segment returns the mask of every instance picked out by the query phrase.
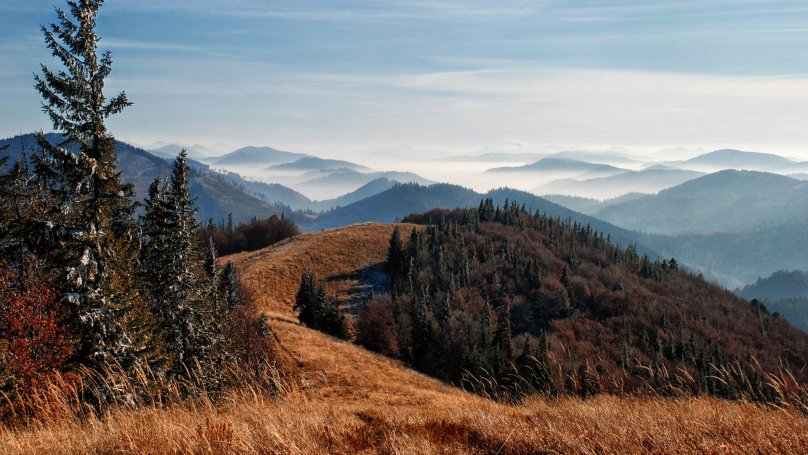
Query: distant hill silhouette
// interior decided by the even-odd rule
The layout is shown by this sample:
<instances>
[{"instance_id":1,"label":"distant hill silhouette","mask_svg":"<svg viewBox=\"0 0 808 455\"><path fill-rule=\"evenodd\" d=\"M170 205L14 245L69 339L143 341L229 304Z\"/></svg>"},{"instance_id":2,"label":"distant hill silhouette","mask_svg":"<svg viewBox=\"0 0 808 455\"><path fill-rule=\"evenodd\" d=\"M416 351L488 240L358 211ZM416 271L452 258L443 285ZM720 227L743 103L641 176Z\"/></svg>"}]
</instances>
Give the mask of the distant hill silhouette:
<instances>
[{"instance_id":1,"label":"distant hill silhouette","mask_svg":"<svg viewBox=\"0 0 808 455\"><path fill-rule=\"evenodd\" d=\"M788 271L780 270L765 278L759 278L754 284L748 285L736 292L744 298L751 299L756 298L761 300L766 299L781 299L808 298L808 272L798 270Z\"/></svg>"},{"instance_id":2,"label":"distant hill silhouette","mask_svg":"<svg viewBox=\"0 0 808 455\"><path fill-rule=\"evenodd\" d=\"M211 164L218 165L224 165L243 166L245 165L264 166L294 161L303 158L311 157L305 154L281 151L268 147L263 147L247 146L224 155L213 160Z\"/></svg>"},{"instance_id":3,"label":"distant hill silhouette","mask_svg":"<svg viewBox=\"0 0 808 455\"><path fill-rule=\"evenodd\" d=\"M504 204L505 200L525 206L527 210L540 212L550 217L573 220L584 225L588 224L594 229L609 235L614 242L624 245L637 242L638 234L561 206L527 192L506 188L496 189L483 194L460 186L447 184L437 184L426 186L415 184L399 184L383 192L325 213L316 219L307 228L312 229L330 228L363 222L392 222L403 218L410 214L424 212L434 208L476 208L483 199L490 197L497 204ZM651 251L641 246L644 251Z\"/></svg>"},{"instance_id":4,"label":"distant hill silhouette","mask_svg":"<svg viewBox=\"0 0 808 455\"><path fill-rule=\"evenodd\" d=\"M675 234L737 232L785 223L808 214L808 183L776 174L751 171L726 170L707 175L643 198L610 206L596 213L597 217L629 229L652 233Z\"/></svg>"},{"instance_id":5,"label":"distant hill silhouette","mask_svg":"<svg viewBox=\"0 0 808 455\"><path fill-rule=\"evenodd\" d=\"M770 170L795 164L795 161L773 154L743 151L731 149L722 149L700 155L685 161L682 165L689 166L707 166L722 169L753 170Z\"/></svg>"},{"instance_id":6,"label":"distant hill silhouette","mask_svg":"<svg viewBox=\"0 0 808 455\"><path fill-rule=\"evenodd\" d=\"M535 194L560 194L573 195L592 198L614 198L630 192L647 193L654 193L675 186L703 175L699 172L669 168L652 167L639 171L628 171L610 176L595 178L582 178L557 180L532 189Z\"/></svg>"},{"instance_id":7,"label":"distant hill silhouette","mask_svg":"<svg viewBox=\"0 0 808 455\"><path fill-rule=\"evenodd\" d=\"M191 163L191 191L199 210L197 219L204 220L211 218L217 221L224 220L231 212L235 222L248 220L253 217L263 217L289 211L288 209L265 202L249 195L221 174L205 170L207 166L200 163ZM125 180L134 184L138 199L142 199L146 194L149 184L157 177L170 175L171 169L171 161L154 155L144 150L116 140L116 149L119 161L119 168L123 173ZM11 157L11 163L23 154L23 150L30 157L30 152L37 149L34 134L28 134L0 140L0 146L9 145L9 149L2 153ZM54 134L47 134L48 141L55 143L61 141L61 136Z\"/></svg>"}]
</instances>

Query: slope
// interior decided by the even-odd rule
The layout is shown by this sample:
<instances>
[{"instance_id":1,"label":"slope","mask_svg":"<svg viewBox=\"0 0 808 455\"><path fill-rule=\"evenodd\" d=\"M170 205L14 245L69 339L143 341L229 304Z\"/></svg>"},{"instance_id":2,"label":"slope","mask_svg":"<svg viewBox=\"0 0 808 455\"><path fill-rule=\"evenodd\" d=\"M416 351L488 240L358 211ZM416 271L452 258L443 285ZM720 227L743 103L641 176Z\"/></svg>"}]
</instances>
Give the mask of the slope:
<instances>
[{"instance_id":1,"label":"slope","mask_svg":"<svg viewBox=\"0 0 808 455\"><path fill-rule=\"evenodd\" d=\"M675 186L703 175L699 172L676 169L649 168L639 171L630 171L606 177L567 179L556 180L534 188L533 192L537 194L563 194L601 199L618 197L630 192L653 193Z\"/></svg>"},{"instance_id":2,"label":"slope","mask_svg":"<svg viewBox=\"0 0 808 455\"><path fill-rule=\"evenodd\" d=\"M781 224L801 218L808 212L808 183L776 174L752 171L726 170L700 177L662 191L658 194L610 206L599 211L595 216L626 228L652 233L671 234L700 234L748 231L752 229Z\"/></svg>"},{"instance_id":3,"label":"slope","mask_svg":"<svg viewBox=\"0 0 808 455\"><path fill-rule=\"evenodd\" d=\"M282 151L267 147L263 147L247 146L216 158L211 158L211 164L225 166L257 166L275 164L293 161L299 159L309 157L309 155L291 152Z\"/></svg>"}]
</instances>

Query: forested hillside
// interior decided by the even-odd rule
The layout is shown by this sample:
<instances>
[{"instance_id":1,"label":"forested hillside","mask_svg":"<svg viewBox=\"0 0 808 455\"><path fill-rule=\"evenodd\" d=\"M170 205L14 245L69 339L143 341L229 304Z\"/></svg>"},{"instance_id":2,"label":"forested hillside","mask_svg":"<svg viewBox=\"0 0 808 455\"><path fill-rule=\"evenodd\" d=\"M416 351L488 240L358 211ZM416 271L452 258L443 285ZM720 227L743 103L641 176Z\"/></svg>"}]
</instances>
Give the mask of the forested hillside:
<instances>
[{"instance_id":1,"label":"forested hillside","mask_svg":"<svg viewBox=\"0 0 808 455\"><path fill-rule=\"evenodd\" d=\"M637 254L635 247L618 248L590 227L527 213L515 204L495 207L489 198L476 209L440 210L408 217L406 221L431 225L421 232L413 231L401 241L394 233L386 266L393 283L390 295L378 295L361 310L357 323L359 341L369 348L401 359L419 370L474 390L511 396L530 392L591 394L600 391L617 393L653 390L662 394L705 393L732 398L743 396L768 401L779 401L779 390L767 379L787 367L799 381L805 381L808 337L758 304L752 304L679 268L675 259L653 260Z\"/></svg>"}]
</instances>

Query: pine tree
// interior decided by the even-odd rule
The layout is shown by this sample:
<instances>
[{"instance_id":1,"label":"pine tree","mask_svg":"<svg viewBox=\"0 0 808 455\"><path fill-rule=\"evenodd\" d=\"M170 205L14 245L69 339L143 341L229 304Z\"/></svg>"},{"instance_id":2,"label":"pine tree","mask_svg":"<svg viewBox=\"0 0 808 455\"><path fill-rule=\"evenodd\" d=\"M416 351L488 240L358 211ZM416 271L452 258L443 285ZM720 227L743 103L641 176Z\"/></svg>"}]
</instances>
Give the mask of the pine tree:
<instances>
[{"instance_id":1,"label":"pine tree","mask_svg":"<svg viewBox=\"0 0 808 455\"><path fill-rule=\"evenodd\" d=\"M317 287L314 273L306 269L301 276L301 282L296 297L294 309L298 311L298 318L301 323L309 327L316 328L317 314L319 312L317 294Z\"/></svg>"},{"instance_id":2,"label":"pine tree","mask_svg":"<svg viewBox=\"0 0 808 455\"><path fill-rule=\"evenodd\" d=\"M53 146L41 131L36 137L43 154L35 157L36 174L40 184L47 188L51 203L42 224L47 231L44 237L52 243L41 247L54 274L52 279L63 299L75 308L74 322L82 336L77 355L77 361L90 366L102 366L115 361L128 366L145 347L142 342L134 343L130 336L144 326L136 316L142 310L134 279L140 238L134 220L133 185L124 184L118 170L114 138L106 129L105 120L131 104L123 92L108 100L104 93L104 83L111 70L112 60L108 51L99 58L96 52L99 39L95 32L96 18L104 0L68 1L70 16L57 8L59 23L42 28L46 44L63 68L57 71L42 65L42 74L35 77L36 87L43 99L42 108L64 140Z\"/></svg>"},{"instance_id":3,"label":"pine tree","mask_svg":"<svg viewBox=\"0 0 808 455\"><path fill-rule=\"evenodd\" d=\"M143 218L144 245L141 257L143 264L144 287L159 322L159 334L165 353L162 364L170 377L185 376L187 371L195 369L198 363L208 386L217 385L222 366L221 361L224 329L230 313L221 310L223 306L216 292L209 292L217 287L214 279L202 271L203 256L198 241L198 225L195 219L196 211L189 187L189 177L190 169L187 162L187 153L183 150L175 160L168 185L156 179L150 187Z\"/></svg>"},{"instance_id":4,"label":"pine tree","mask_svg":"<svg viewBox=\"0 0 808 455\"><path fill-rule=\"evenodd\" d=\"M221 278L220 293L225 302L229 311L233 311L237 307L242 304L240 292L240 286L234 265L230 262L228 262L223 270Z\"/></svg>"},{"instance_id":5,"label":"pine tree","mask_svg":"<svg viewBox=\"0 0 808 455\"><path fill-rule=\"evenodd\" d=\"M298 318L300 322L310 328L322 331L330 335L343 339L347 339L348 335L347 323L337 304L327 297L324 285L316 283L316 278L313 272L307 270L302 273L301 282L296 298L294 309L298 310Z\"/></svg>"},{"instance_id":6,"label":"pine tree","mask_svg":"<svg viewBox=\"0 0 808 455\"><path fill-rule=\"evenodd\" d=\"M404 250L400 235L400 230L398 226L396 226L391 236L388 249L386 267L388 274L394 279L398 274L403 273L405 265L405 257Z\"/></svg>"}]
</instances>

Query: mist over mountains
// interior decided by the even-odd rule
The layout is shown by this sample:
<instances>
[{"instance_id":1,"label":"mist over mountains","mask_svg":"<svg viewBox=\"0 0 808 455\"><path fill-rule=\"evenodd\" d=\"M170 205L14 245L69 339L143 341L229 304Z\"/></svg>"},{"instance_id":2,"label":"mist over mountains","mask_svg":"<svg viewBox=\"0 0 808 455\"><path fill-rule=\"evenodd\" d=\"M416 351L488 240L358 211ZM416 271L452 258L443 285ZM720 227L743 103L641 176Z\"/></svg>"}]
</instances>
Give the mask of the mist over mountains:
<instances>
[{"instance_id":1,"label":"mist over mountains","mask_svg":"<svg viewBox=\"0 0 808 455\"><path fill-rule=\"evenodd\" d=\"M200 150L195 154L192 190L200 208L199 219L223 220L230 212L237 221L279 213L294 219L303 230L320 230L369 221L391 222L435 208L476 207L483 198L492 198L496 204L515 202L529 210L590 226L623 246L632 243L651 256L676 257L683 265L728 288L740 288L779 270L808 270L808 183L801 180L798 171L806 164L777 155L725 149L707 153L682 161L663 161L611 153L569 151L552 154L526 153L495 153L450 157L433 161L434 165L474 162L484 168L478 175L483 182L499 182L500 190L476 191L452 182L454 175L448 171L440 183L404 169L379 170L354 162L265 147L252 146L217 155L207 155L211 149ZM153 178L168 173L170 153L182 147L164 143L154 154L119 141L120 168L142 197ZM11 146L6 153L17 157L25 150L33 150L35 142L31 134L0 141Z\"/></svg>"}]
</instances>

